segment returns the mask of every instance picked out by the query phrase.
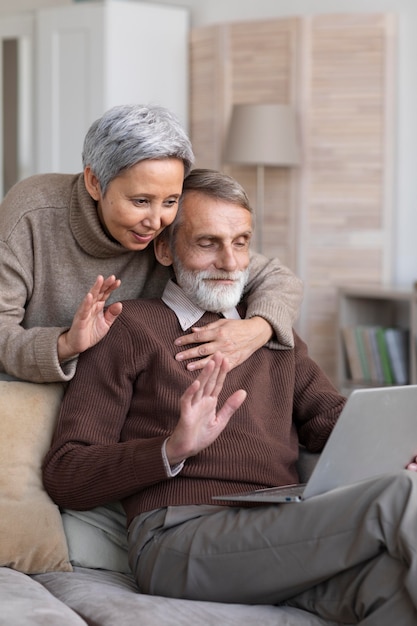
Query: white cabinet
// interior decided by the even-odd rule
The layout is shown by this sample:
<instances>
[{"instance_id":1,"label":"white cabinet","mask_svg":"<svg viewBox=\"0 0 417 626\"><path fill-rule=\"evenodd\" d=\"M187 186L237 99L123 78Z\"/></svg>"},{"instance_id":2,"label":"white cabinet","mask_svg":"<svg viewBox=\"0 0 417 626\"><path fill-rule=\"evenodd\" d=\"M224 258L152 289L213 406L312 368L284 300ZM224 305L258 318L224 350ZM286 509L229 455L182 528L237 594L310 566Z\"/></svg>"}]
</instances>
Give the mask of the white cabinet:
<instances>
[{"instance_id":1,"label":"white cabinet","mask_svg":"<svg viewBox=\"0 0 417 626\"><path fill-rule=\"evenodd\" d=\"M127 103L159 103L172 110L186 127L188 122L188 11L182 8L128 1L107 0L103 2L85 2L65 7L42 9L37 12L37 60L36 83L38 114L37 171L77 172L81 169L81 153L83 137L91 122L112 106Z\"/></svg>"},{"instance_id":2,"label":"white cabinet","mask_svg":"<svg viewBox=\"0 0 417 626\"><path fill-rule=\"evenodd\" d=\"M4 154L3 172L11 162L11 155L16 153L17 166L13 166L14 176L17 180L31 173L44 172L76 172L81 170L81 154L84 135L90 124L106 110L114 105L129 103L156 103L167 107L178 116L184 127L188 130L188 47L189 13L187 8L127 0L105 0L77 3L68 6L38 9L28 13L0 18L0 40L3 74L10 77L1 83L1 110L3 122L0 134ZM13 181L6 181L4 173L0 185L0 194L4 193ZM14 135L5 148L5 137L12 131ZM16 108L20 111L18 120L14 121L12 113ZM9 40L16 40L16 49L9 47ZM12 72L4 71L5 59ZM9 113L5 120L4 111Z\"/></svg>"}]
</instances>

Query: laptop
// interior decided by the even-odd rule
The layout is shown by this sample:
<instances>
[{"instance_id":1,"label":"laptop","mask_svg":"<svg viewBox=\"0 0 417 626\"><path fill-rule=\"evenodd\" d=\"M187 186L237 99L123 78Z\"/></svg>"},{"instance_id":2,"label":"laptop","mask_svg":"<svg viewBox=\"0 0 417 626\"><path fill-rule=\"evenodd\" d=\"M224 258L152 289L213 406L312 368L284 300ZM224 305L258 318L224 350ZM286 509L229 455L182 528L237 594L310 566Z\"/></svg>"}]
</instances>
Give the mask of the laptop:
<instances>
[{"instance_id":1,"label":"laptop","mask_svg":"<svg viewBox=\"0 0 417 626\"><path fill-rule=\"evenodd\" d=\"M260 489L244 493L213 496L214 500L261 502L268 503L299 502L330 490L374 477L378 475L400 471L417 456L417 385L408 385L376 388L357 389L351 393L307 483L299 485L293 485Z\"/></svg>"}]
</instances>

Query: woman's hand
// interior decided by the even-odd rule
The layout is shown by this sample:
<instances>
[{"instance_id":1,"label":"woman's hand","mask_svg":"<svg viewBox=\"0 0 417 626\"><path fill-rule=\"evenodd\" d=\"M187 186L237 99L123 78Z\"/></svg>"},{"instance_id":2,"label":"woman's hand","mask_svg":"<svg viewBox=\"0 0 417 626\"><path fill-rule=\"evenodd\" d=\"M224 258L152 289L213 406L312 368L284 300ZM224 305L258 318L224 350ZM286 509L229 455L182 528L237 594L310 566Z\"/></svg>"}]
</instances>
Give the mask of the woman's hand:
<instances>
[{"instance_id":1,"label":"woman's hand","mask_svg":"<svg viewBox=\"0 0 417 626\"><path fill-rule=\"evenodd\" d=\"M242 388L229 396L221 409L217 411L218 396L222 388L227 373L230 369L226 358L221 353L216 353L207 363L197 378L186 390L182 396L180 402L181 411L179 420L175 429L166 444L166 456L171 466L176 465L188 457L193 456L213 443L224 429L235 411L239 408L246 398L246 393Z\"/></svg>"},{"instance_id":2,"label":"woman's hand","mask_svg":"<svg viewBox=\"0 0 417 626\"><path fill-rule=\"evenodd\" d=\"M183 346L191 344L199 344L193 347L178 353L175 358L179 361L185 361L189 359L201 357L200 360L187 363L187 370L201 370L208 362L211 356L216 352L221 352L228 360L231 369L242 363L258 349L266 344L272 335L272 329L268 322L259 316L248 319L237 320L224 318L200 328L192 327L192 333L175 339L175 346Z\"/></svg>"},{"instance_id":3,"label":"woman's hand","mask_svg":"<svg viewBox=\"0 0 417 626\"><path fill-rule=\"evenodd\" d=\"M104 279L103 276L98 276L96 281L79 306L74 316L70 329L58 338L58 357L61 362L71 358L86 350L96 344L105 336L122 309L121 302L113 303L104 311L106 302L110 296L120 285L121 281L113 276Z\"/></svg>"}]
</instances>

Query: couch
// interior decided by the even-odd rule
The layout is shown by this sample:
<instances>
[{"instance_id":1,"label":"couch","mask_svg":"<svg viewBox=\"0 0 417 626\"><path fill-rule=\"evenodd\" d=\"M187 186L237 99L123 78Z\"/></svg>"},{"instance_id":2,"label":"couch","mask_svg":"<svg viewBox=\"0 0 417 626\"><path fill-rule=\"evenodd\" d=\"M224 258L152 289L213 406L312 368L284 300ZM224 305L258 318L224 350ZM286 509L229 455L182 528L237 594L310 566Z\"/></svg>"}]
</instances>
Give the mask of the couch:
<instances>
[{"instance_id":1,"label":"couch","mask_svg":"<svg viewBox=\"0 0 417 626\"><path fill-rule=\"evenodd\" d=\"M49 446L64 389L61 384L39 384L16 381L10 382L2 380L0 384L0 420L2 431L0 448L0 624L6 626L75 626L79 625L102 626L182 626L235 625L330 626L331 622L320 619L304 611L284 606L256 606L202 602L142 595L129 571L127 560L125 519L122 507L117 503L84 512L59 510L44 490L41 477L41 462ZM302 473L309 472L314 461L314 455L303 455Z\"/></svg>"}]
</instances>

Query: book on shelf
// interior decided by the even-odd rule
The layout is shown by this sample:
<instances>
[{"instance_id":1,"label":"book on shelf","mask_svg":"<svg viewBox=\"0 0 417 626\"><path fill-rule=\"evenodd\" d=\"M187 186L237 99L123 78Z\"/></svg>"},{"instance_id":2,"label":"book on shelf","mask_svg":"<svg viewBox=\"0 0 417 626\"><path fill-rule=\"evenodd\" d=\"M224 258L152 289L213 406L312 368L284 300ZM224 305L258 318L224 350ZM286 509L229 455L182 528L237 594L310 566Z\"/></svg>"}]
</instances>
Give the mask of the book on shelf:
<instances>
[{"instance_id":1,"label":"book on shelf","mask_svg":"<svg viewBox=\"0 0 417 626\"><path fill-rule=\"evenodd\" d=\"M380 326L366 326L366 334L371 345L372 355L372 360L374 365L375 371L375 382L378 384L383 385L385 381L384 376L378 344L377 337L377 331Z\"/></svg>"},{"instance_id":2,"label":"book on shelf","mask_svg":"<svg viewBox=\"0 0 417 626\"><path fill-rule=\"evenodd\" d=\"M409 342L408 331L400 328L387 328L385 331L385 337L391 365L394 380L395 384L402 385L407 385L409 381L408 360L408 346Z\"/></svg>"},{"instance_id":3,"label":"book on shelf","mask_svg":"<svg viewBox=\"0 0 417 626\"><path fill-rule=\"evenodd\" d=\"M381 327L377 329L376 334L377 341L384 379L384 383L387 385L392 385L394 382L388 349L386 341L385 333L386 329Z\"/></svg>"},{"instance_id":4,"label":"book on shelf","mask_svg":"<svg viewBox=\"0 0 417 626\"><path fill-rule=\"evenodd\" d=\"M377 326L361 326L359 327L367 358L369 369L369 378L370 382L379 385L384 384L384 378L380 356L376 336Z\"/></svg>"},{"instance_id":5,"label":"book on shelf","mask_svg":"<svg viewBox=\"0 0 417 626\"><path fill-rule=\"evenodd\" d=\"M350 379L358 382L362 380L362 368L356 336L355 328L351 326L346 326L341 328L346 353Z\"/></svg>"},{"instance_id":6,"label":"book on shelf","mask_svg":"<svg viewBox=\"0 0 417 626\"><path fill-rule=\"evenodd\" d=\"M361 366L362 375L361 379L365 382L371 381L371 366L369 361L364 339L363 327L358 325L355 329L355 336L358 348L359 355Z\"/></svg>"},{"instance_id":7,"label":"book on shelf","mask_svg":"<svg viewBox=\"0 0 417 626\"><path fill-rule=\"evenodd\" d=\"M409 331L401 328L385 327L370 325L359 325L355 326L346 326L341 329L350 379L354 382L358 382L368 384L387 385L395 384L399 385L408 384L409 380Z\"/></svg>"}]
</instances>

